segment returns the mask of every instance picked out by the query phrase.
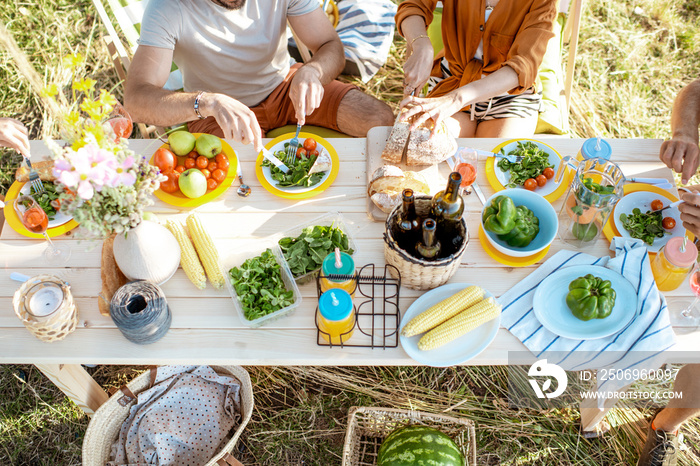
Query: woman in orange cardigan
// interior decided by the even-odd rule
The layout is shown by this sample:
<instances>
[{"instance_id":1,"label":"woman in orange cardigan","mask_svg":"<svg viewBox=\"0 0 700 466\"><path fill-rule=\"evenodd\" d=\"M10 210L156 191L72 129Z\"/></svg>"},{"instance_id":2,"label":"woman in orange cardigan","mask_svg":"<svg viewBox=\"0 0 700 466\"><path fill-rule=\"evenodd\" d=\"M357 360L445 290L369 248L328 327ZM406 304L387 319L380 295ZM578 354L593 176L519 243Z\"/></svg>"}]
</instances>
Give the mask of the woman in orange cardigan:
<instances>
[{"instance_id":1,"label":"woman in orange cardigan","mask_svg":"<svg viewBox=\"0 0 700 466\"><path fill-rule=\"evenodd\" d=\"M437 123L445 121L453 135L460 137L505 137L530 135L534 133L541 96L534 87L537 71L544 55L548 41L553 37L553 26L557 12L558 0L444 0L441 26L444 49L436 58L425 26L431 23L437 0L404 0L399 6L395 19L399 32L407 41L408 57L404 65L404 92L407 97L399 104L408 108L407 116L419 115L412 127L416 127L431 117ZM411 96L417 88L421 90L427 81L430 93L424 98Z\"/></svg>"}]
</instances>

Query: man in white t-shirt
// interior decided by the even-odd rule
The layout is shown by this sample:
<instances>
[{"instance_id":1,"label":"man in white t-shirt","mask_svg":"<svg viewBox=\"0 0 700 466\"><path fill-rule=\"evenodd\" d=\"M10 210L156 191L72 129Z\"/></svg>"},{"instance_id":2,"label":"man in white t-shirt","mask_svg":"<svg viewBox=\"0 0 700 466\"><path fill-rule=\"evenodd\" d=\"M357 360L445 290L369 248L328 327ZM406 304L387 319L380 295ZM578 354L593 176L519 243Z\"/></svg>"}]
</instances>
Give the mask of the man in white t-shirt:
<instances>
[{"instance_id":1,"label":"man in white t-shirt","mask_svg":"<svg viewBox=\"0 0 700 466\"><path fill-rule=\"evenodd\" d=\"M126 83L125 104L135 121L167 127L187 120L191 132L206 132L245 143L253 143L256 151L262 149L261 138L266 131L283 125L299 123L327 127L354 136L365 136L370 127L393 124L393 113L387 104L363 93L355 86L334 80L342 70L345 62L342 44L317 0L150 0L144 14L138 48L131 63ZM286 34L287 21L314 56L308 63L290 65ZM182 70L185 92L174 92L162 89L169 75L172 61Z\"/></svg>"}]
</instances>

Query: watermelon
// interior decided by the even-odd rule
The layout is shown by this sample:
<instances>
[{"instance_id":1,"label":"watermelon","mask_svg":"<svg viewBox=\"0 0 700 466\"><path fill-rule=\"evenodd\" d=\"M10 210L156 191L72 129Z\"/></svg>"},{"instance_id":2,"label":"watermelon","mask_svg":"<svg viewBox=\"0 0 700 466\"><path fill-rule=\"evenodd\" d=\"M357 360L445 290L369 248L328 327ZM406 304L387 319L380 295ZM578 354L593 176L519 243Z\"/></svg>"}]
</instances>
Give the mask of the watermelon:
<instances>
[{"instance_id":1,"label":"watermelon","mask_svg":"<svg viewBox=\"0 0 700 466\"><path fill-rule=\"evenodd\" d=\"M408 425L392 432L383 442L379 450L377 460L377 466L464 466L465 462L464 457L455 443L450 437L438 430L430 427L418 425Z\"/></svg>"}]
</instances>

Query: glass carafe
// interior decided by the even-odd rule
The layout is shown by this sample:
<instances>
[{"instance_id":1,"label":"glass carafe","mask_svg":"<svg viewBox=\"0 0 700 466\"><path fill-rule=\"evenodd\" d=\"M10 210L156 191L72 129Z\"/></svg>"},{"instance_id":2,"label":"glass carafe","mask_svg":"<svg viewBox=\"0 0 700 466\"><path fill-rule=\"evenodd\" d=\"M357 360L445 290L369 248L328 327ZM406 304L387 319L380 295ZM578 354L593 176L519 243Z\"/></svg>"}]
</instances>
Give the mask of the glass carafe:
<instances>
[{"instance_id":1,"label":"glass carafe","mask_svg":"<svg viewBox=\"0 0 700 466\"><path fill-rule=\"evenodd\" d=\"M558 233L561 240L577 248L582 248L594 244L614 207L623 194L624 176L618 165L612 162L599 158L580 161L559 214L559 228ZM557 176L557 180L561 179L562 174L572 157L567 156L561 162Z\"/></svg>"}]
</instances>

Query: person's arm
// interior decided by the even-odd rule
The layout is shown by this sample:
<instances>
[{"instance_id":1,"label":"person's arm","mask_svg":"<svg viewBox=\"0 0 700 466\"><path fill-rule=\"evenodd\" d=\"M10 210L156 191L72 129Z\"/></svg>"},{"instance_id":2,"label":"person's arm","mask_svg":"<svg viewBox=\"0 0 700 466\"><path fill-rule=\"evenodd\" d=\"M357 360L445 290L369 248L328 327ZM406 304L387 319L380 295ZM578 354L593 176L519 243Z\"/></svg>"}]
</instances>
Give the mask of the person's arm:
<instances>
[{"instance_id":1,"label":"person's arm","mask_svg":"<svg viewBox=\"0 0 700 466\"><path fill-rule=\"evenodd\" d=\"M323 86L329 83L337 77L344 68L345 60L343 46L337 33L323 11L318 8L307 14L288 17L289 22L301 42L309 48L313 55L310 61L305 64L295 73L290 86L290 97L296 111L296 117L299 124L304 124L306 115L310 114L319 107L323 96Z\"/></svg>"},{"instance_id":2,"label":"person's arm","mask_svg":"<svg viewBox=\"0 0 700 466\"><path fill-rule=\"evenodd\" d=\"M125 107L135 121L162 126L168 126L198 119L193 106L198 92L177 92L163 89L170 73L173 54L171 49L141 45L137 50L129 68L125 88ZM256 152L262 150L262 136L260 127L254 114L249 108L237 100L225 95L216 93L205 93L201 96L199 110L203 117L214 116L226 139L232 139L246 144L253 142Z\"/></svg>"},{"instance_id":3,"label":"person's arm","mask_svg":"<svg viewBox=\"0 0 700 466\"><path fill-rule=\"evenodd\" d=\"M8 147L13 149L28 157L30 156L30 152L28 136L28 132L25 126L18 120L10 118L0 118L0 146Z\"/></svg>"},{"instance_id":4,"label":"person's arm","mask_svg":"<svg viewBox=\"0 0 700 466\"><path fill-rule=\"evenodd\" d=\"M674 101L671 122L672 138L663 143L660 150L660 158L668 167L681 174L682 181L685 185L696 172L700 163L700 156L698 146L698 127L700 123L700 78L684 87Z\"/></svg>"},{"instance_id":5,"label":"person's arm","mask_svg":"<svg viewBox=\"0 0 700 466\"><path fill-rule=\"evenodd\" d=\"M415 90L420 90L429 79L433 64L434 56L433 44L427 34L425 19L419 15L414 15L404 18L401 24L401 29L406 40L407 48L407 58L404 64L404 95L409 95Z\"/></svg>"}]
</instances>

